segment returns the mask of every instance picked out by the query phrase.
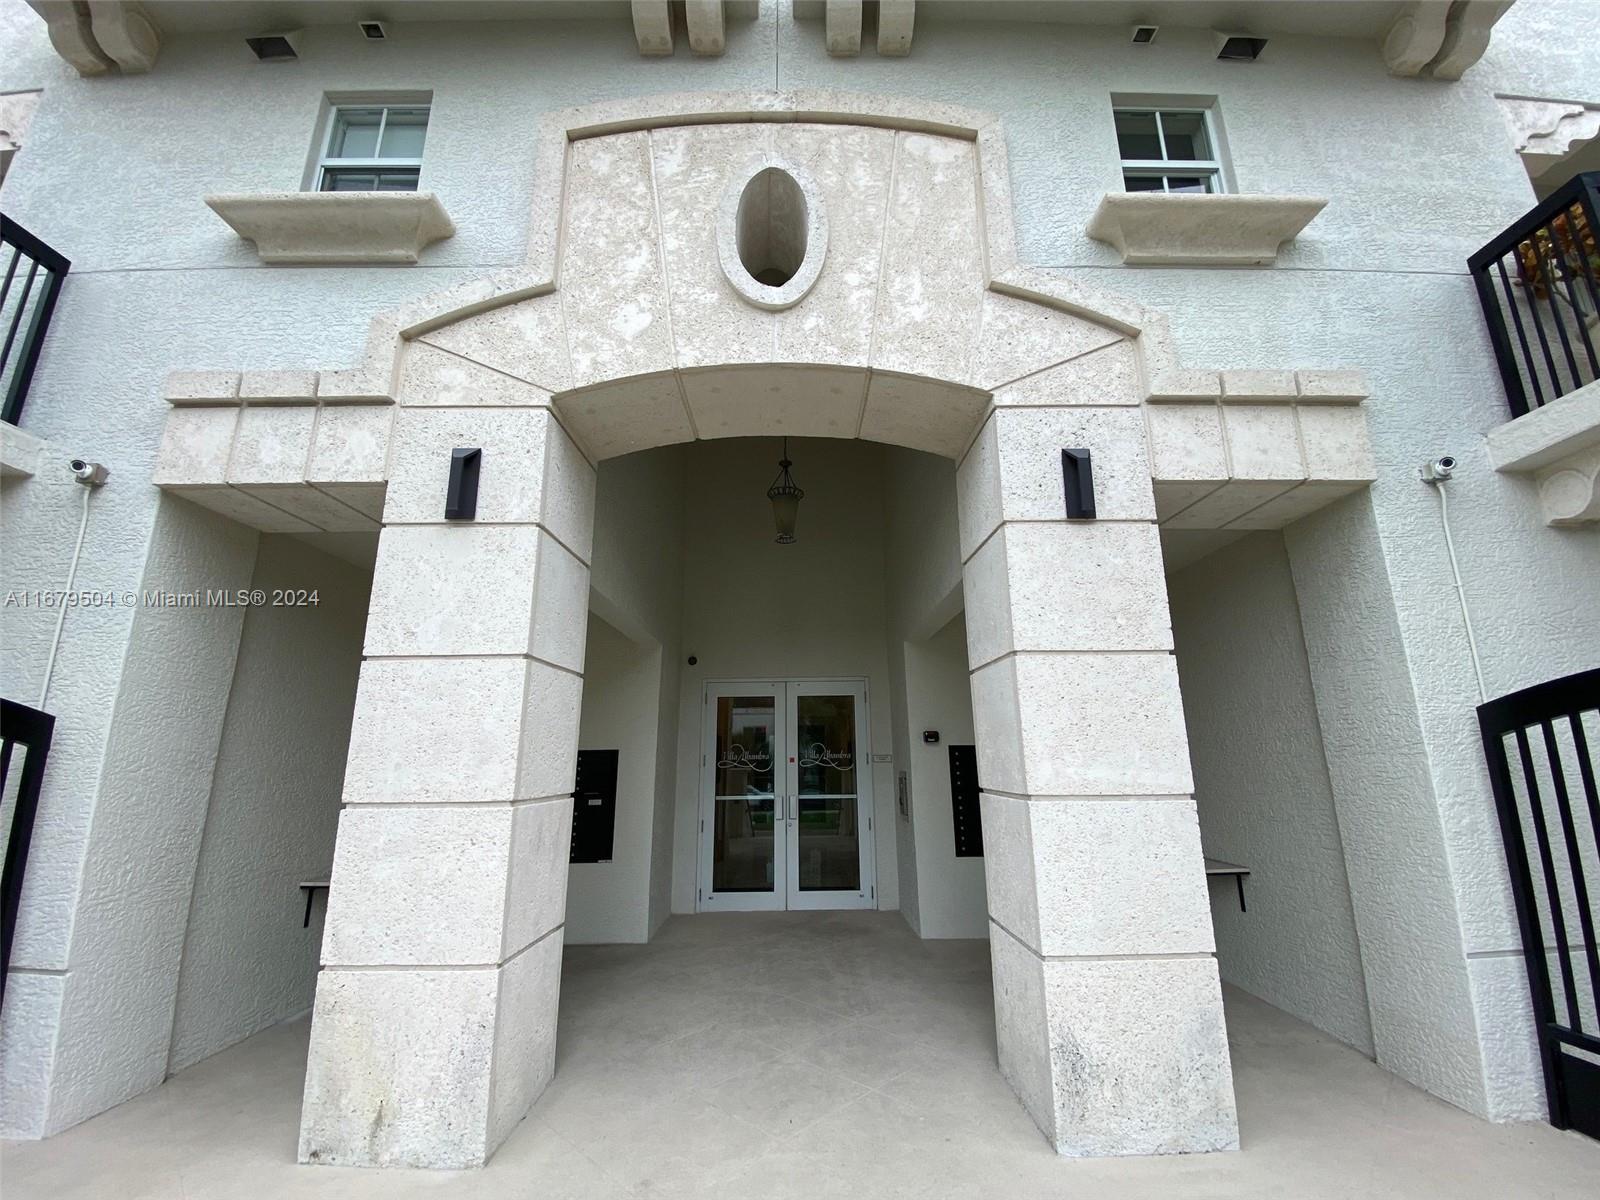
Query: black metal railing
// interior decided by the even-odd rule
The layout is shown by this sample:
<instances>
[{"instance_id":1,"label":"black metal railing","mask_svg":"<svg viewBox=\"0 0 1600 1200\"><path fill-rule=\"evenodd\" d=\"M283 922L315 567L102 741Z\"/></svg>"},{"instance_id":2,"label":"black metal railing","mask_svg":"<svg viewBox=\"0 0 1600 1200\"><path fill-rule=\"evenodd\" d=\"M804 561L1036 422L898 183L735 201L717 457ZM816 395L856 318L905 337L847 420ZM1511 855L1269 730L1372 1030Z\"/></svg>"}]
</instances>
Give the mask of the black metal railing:
<instances>
[{"instance_id":1,"label":"black metal railing","mask_svg":"<svg viewBox=\"0 0 1600 1200\"><path fill-rule=\"evenodd\" d=\"M14 425L18 423L62 283L71 265L66 258L9 218L0 214L0 262L5 262L3 282L0 286L0 397L0 419Z\"/></svg>"},{"instance_id":2,"label":"black metal railing","mask_svg":"<svg viewBox=\"0 0 1600 1200\"><path fill-rule=\"evenodd\" d=\"M1580 173L1471 257L1469 264L1514 419L1600 378L1600 172Z\"/></svg>"},{"instance_id":3,"label":"black metal railing","mask_svg":"<svg viewBox=\"0 0 1600 1200\"><path fill-rule=\"evenodd\" d=\"M24 877L45 766L52 739L55 717L15 701L0 700L0 800L4 800L0 812L9 811L5 826L4 866L0 871L0 1001L4 995ZM20 761L13 784L13 767L20 751Z\"/></svg>"},{"instance_id":4,"label":"black metal railing","mask_svg":"<svg viewBox=\"0 0 1600 1200\"><path fill-rule=\"evenodd\" d=\"M1477 710L1505 851L1529 984L1532 1010L1552 1123L1600 1138L1600 949L1595 938L1600 914L1600 793L1597 789L1596 747L1600 744L1600 668L1541 684L1485 703Z\"/></svg>"}]
</instances>

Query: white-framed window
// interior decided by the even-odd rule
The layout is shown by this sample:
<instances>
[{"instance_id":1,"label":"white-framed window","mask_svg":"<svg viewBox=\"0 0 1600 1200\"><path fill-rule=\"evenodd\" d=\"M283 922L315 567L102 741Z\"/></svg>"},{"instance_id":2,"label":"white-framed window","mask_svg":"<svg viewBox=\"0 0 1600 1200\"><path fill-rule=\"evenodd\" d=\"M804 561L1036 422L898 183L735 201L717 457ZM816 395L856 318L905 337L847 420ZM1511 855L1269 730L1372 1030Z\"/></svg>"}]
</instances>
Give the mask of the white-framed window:
<instances>
[{"instance_id":1,"label":"white-framed window","mask_svg":"<svg viewBox=\"0 0 1600 1200\"><path fill-rule=\"evenodd\" d=\"M1207 108L1115 106L1113 112L1125 190L1130 192L1219 193L1226 191L1221 155L1212 111Z\"/></svg>"},{"instance_id":2,"label":"white-framed window","mask_svg":"<svg viewBox=\"0 0 1600 1200\"><path fill-rule=\"evenodd\" d=\"M315 176L315 191L416 191L418 184L430 110L428 104L343 104L332 107Z\"/></svg>"}]
</instances>

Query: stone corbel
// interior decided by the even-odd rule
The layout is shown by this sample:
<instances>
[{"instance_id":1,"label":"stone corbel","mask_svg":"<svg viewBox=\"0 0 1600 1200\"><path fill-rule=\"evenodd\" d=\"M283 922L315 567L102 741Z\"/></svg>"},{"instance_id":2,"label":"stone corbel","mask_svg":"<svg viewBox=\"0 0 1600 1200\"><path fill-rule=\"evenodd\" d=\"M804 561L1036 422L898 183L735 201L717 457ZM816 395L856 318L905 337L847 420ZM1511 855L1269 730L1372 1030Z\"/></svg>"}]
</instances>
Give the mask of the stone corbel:
<instances>
[{"instance_id":1,"label":"stone corbel","mask_svg":"<svg viewBox=\"0 0 1600 1200\"><path fill-rule=\"evenodd\" d=\"M1516 151L1522 158L1530 176L1537 178L1568 157L1583 145L1600 135L1600 108L1574 102L1554 101L1502 96L1497 98L1513 135Z\"/></svg>"},{"instance_id":2,"label":"stone corbel","mask_svg":"<svg viewBox=\"0 0 1600 1200\"><path fill-rule=\"evenodd\" d=\"M99 46L92 34L89 13L69 0L28 0L29 6L46 22L49 39L57 54L82 76L93 76L109 73L113 68L112 60Z\"/></svg>"},{"instance_id":3,"label":"stone corbel","mask_svg":"<svg viewBox=\"0 0 1600 1200\"><path fill-rule=\"evenodd\" d=\"M674 41L668 0L631 0L631 14L639 52L643 57L670 57L674 51Z\"/></svg>"},{"instance_id":4,"label":"stone corbel","mask_svg":"<svg viewBox=\"0 0 1600 1200\"><path fill-rule=\"evenodd\" d=\"M1431 64L1430 73L1433 79L1451 81L1460 79L1465 71L1480 60L1488 48L1493 26L1511 6L1514 0L1467 0L1452 6L1451 15L1440 51Z\"/></svg>"},{"instance_id":5,"label":"stone corbel","mask_svg":"<svg viewBox=\"0 0 1600 1200\"><path fill-rule=\"evenodd\" d=\"M87 4L63 0L28 0L29 4L46 23L51 42L57 53L83 76L95 76L117 71L127 74L146 73L153 67L160 50L160 33L142 5L124 0L88 0Z\"/></svg>"},{"instance_id":6,"label":"stone corbel","mask_svg":"<svg viewBox=\"0 0 1600 1200\"><path fill-rule=\"evenodd\" d=\"M824 42L827 53L833 57L858 57L861 51L863 26L863 0L793 0L793 14L796 20L811 20L821 16L824 26ZM880 0L877 13L876 51L880 57L905 57L911 53L915 19L915 0Z\"/></svg>"},{"instance_id":7,"label":"stone corbel","mask_svg":"<svg viewBox=\"0 0 1600 1200\"><path fill-rule=\"evenodd\" d=\"M140 5L119 0L89 0L91 32L102 50L112 59L125 74L146 73L153 67L160 50L159 32Z\"/></svg>"},{"instance_id":8,"label":"stone corbel","mask_svg":"<svg viewBox=\"0 0 1600 1200\"><path fill-rule=\"evenodd\" d=\"M691 51L696 55L707 56L720 56L725 51L725 21L723 0L686 0L685 10L687 33Z\"/></svg>"},{"instance_id":9,"label":"stone corbel","mask_svg":"<svg viewBox=\"0 0 1600 1200\"><path fill-rule=\"evenodd\" d=\"M899 57L909 56L911 50L915 13L915 0L880 0L878 18L877 52L880 56Z\"/></svg>"},{"instance_id":10,"label":"stone corbel","mask_svg":"<svg viewBox=\"0 0 1600 1200\"><path fill-rule=\"evenodd\" d=\"M1545 523L1554 526L1580 526L1600 522L1600 382L1590 384L1491 431L1487 439L1490 462L1498 472L1531 475L1538 491Z\"/></svg>"},{"instance_id":11,"label":"stone corbel","mask_svg":"<svg viewBox=\"0 0 1600 1200\"><path fill-rule=\"evenodd\" d=\"M862 0L825 0L824 23L825 44L828 55L835 57L854 57L860 54L863 13Z\"/></svg>"},{"instance_id":12,"label":"stone corbel","mask_svg":"<svg viewBox=\"0 0 1600 1200\"><path fill-rule=\"evenodd\" d=\"M1565 458L1558 465L1536 473L1535 480L1546 522L1553 526L1574 526L1600 522L1600 444Z\"/></svg>"},{"instance_id":13,"label":"stone corbel","mask_svg":"<svg viewBox=\"0 0 1600 1200\"><path fill-rule=\"evenodd\" d=\"M1382 53L1392 75L1454 81L1483 57L1490 40L1492 27L1511 6L1511 0L1415 0L1410 0L1395 18L1382 45Z\"/></svg>"},{"instance_id":14,"label":"stone corbel","mask_svg":"<svg viewBox=\"0 0 1600 1200\"><path fill-rule=\"evenodd\" d=\"M1381 49L1390 73L1399 76L1418 76L1436 56L1444 41L1446 21L1452 0L1413 0L1404 6L1391 25Z\"/></svg>"}]
</instances>

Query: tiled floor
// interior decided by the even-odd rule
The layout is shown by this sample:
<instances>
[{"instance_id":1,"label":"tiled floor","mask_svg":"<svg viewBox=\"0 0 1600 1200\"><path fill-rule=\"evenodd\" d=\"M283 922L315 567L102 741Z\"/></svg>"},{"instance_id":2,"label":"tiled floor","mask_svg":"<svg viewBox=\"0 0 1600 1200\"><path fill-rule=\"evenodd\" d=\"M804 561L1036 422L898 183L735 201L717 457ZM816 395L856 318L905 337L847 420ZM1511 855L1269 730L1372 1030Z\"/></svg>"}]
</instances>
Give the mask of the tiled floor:
<instances>
[{"instance_id":1,"label":"tiled floor","mask_svg":"<svg viewBox=\"0 0 1600 1200\"><path fill-rule=\"evenodd\" d=\"M1244 1146L1239 1154L1073 1162L1054 1155L996 1071L986 943L919 941L892 912L675 917L650 946L567 949L557 1079L485 1171L378 1172L295 1165L294 1156L307 1023L282 1025L192 1068L151 1093L47 1142L6 1145L0 1170L6 1200L427 1197L496 1198L724 1197L877 1200L886 1197L1272 1198L1431 1197L1496 1200L1591 1196L1600 1173L1600 1144L1544 1126L1489 1126L1403 1083L1357 1054L1251 997L1230 992L1228 1010Z\"/></svg>"}]
</instances>

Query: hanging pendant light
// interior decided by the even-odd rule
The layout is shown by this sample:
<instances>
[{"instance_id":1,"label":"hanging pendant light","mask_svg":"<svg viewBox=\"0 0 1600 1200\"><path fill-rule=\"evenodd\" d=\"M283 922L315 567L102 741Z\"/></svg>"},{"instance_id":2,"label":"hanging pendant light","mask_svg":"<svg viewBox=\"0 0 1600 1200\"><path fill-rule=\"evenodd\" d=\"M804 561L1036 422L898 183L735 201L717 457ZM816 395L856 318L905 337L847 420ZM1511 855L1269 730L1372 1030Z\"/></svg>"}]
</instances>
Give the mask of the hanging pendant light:
<instances>
[{"instance_id":1,"label":"hanging pendant light","mask_svg":"<svg viewBox=\"0 0 1600 1200\"><path fill-rule=\"evenodd\" d=\"M780 544L793 544L796 540L795 533L799 503L804 495L803 490L796 485L790 473L791 462L787 453L787 437L783 444L783 456L779 463L780 474L768 490L767 495L772 505L777 534L776 541Z\"/></svg>"}]
</instances>

